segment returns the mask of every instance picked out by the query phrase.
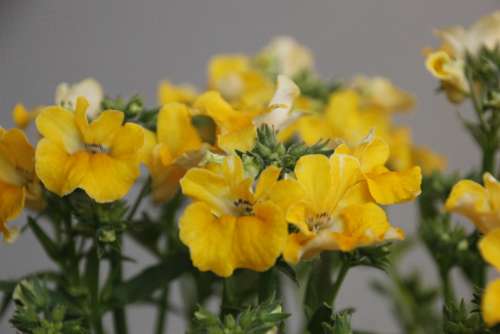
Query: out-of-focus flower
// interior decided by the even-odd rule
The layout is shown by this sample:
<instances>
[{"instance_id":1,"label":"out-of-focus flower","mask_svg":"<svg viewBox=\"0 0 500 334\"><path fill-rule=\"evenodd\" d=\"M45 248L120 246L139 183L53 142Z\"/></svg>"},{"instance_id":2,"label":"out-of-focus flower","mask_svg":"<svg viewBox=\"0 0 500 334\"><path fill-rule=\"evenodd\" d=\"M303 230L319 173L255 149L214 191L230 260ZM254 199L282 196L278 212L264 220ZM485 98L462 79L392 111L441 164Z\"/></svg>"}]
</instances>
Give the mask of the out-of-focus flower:
<instances>
[{"instance_id":1,"label":"out-of-focus flower","mask_svg":"<svg viewBox=\"0 0 500 334\"><path fill-rule=\"evenodd\" d=\"M385 166L390 156L390 150L388 144L380 138L375 136L374 133L370 133L357 147L350 149L347 145L343 144L337 147L335 152L355 156L359 161L362 173L370 194L377 203L385 205L399 203L412 200L418 196L421 192L421 181L422 177L420 167L416 166L404 171L391 171Z\"/></svg>"},{"instance_id":2,"label":"out-of-focus flower","mask_svg":"<svg viewBox=\"0 0 500 334\"><path fill-rule=\"evenodd\" d=\"M276 66L276 70L277 74L281 74L292 77L304 71L309 71L313 69L314 65L314 59L310 50L306 47L297 42L294 38L287 36L281 36L273 39L261 52L257 57L270 63Z\"/></svg>"},{"instance_id":3,"label":"out-of-focus flower","mask_svg":"<svg viewBox=\"0 0 500 334\"><path fill-rule=\"evenodd\" d=\"M270 99L274 90L274 86L271 80L262 72L253 67L249 58L243 55L220 55L211 60L208 67L209 84L209 88L218 91L224 99L228 101L234 106L238 108L260 107L266 104Z\"/></svg>"},{"instance_id":4,"label":"out-of-focus flower","mask_svg":"<svg viewBox=\"0 0 500 334\"><path fill-rule=\"evenodd\" d=\"M443 156L434 152L430 149L426 147L418 146L414 146L412 150L412 160L415 165L420 166L424 175L429 175L433 172L438 171L444 171L447 166L447 159Z\"/></svg>"},{"instance_id":5,"label":"out-of-focus flower","mask_svg":"<svg viewBox=\"0 0 500 334\"><path fill-rule=\"evenodd\" d=\"M140 152L144 142L144 130L138 125L131 123L122 124L124 120L124 115L122 111L109 110L103 111L90 125L87 116L88 101L83 97L77 98L74 112L60 106L52 106L44 108L36 120L37 129L43 137L37 145L35 156L36 173L47 189L61 196L71 193L77 188L81 188L92 198L98 202L110 202L121 198L126 195L140 173Z\"/></svg>"},{"instance_id":6,"label":"out-of-focus flower","mask_svg":"<svg viewBox=\"0 0 500 334\"><path fill-rule=\"evenodd\" d=\"M13 242L18 234L17 228L7 228L7 222L17 217L21 212L25 204L30 207L40 209L43 205L43 200L41 194L41 188L34 170L34 150L24 133L18 129L5 130L0 127L0 232L7 242Z\"/></svg>"},{"instance_id":7,"label":"out-of-focus flower","mask_svg":"<svg viewBox=\"0 0 500 334\"><path fill-rule=\"evenodd\" d=\"M242 162L238 156L228 156L220 167L211 169L195 168L189 170L180 182L184 194L196 200L187 207L180 219L180 238L189 248L193 263L200 271L211 271L222 277L230 277L236 268L245 268L257 271L265 271L271 267L283 250L287 237L287 226L282 209L289 194L293 194L292 184L277 180L281 169L269 166L261 175L254 191L252 191L253 179L245 176Z\"/></svg>"},{"instance_id":8,"label":"out-of-focus flower","mask_svg":"<svg viewBox=\"0 0 500 334\"><path fill-rule=\"evenodd\" d=\"M363 184L363 175L359 160L354 157L336 152L329 158L322 155L306 155L299 159L295 169L296 181L303 190L304 194L296 198L287 211L287 220L296 226L300 231L289 235L284 255L285 260L292 263L296 263L302 259L308 259L325 250L333 250L350 251L354 248L376 244L389 239L403 239L402 231L391 226L383 209L373 203Z\"/></svg>"},{"instance_id":9,"label":"out-of-focus flower","mask_svg":"<svg viewBox=\"0 0 500 334\"><path fill-rule=\"evenodd\" d=\"M87 78L75 84L61 83L57 86L55 93L55 104L71 110L75 108L78 97L82 96L86 98L88 102L87 116L92 119L95 118L101 109L101 105L104 95L101 84L93 78Z\"/></svg>"},{"instance_id":10,"label":"out-of-focus flower","mask_svg":"<svg viewBox=\"0 0 500 334\"><path fill-rule=\"evenodd\" d=\"M478 230L485 234L497 228L500 228L500 184L490 173L485 173L483 176L484 187L474 181L468 180L462 180L454 185L448 198L445 204L446 211L454 212L462 215L470 219L474 224Z\"/></svg>"},{"instance_id":11,"label":"out-of-focus flower","mask_svg":"<svg viewBox=\"0 0 500 334\"><path fill-rule=\"evenodd\" d=\"M409 111L414 105L414 98L408 93L400 89L387 79L382 77L374 77L370 78L365 76L358 76L353 79L351 86L360 92L364 104L381 108L389 112Z\"/></svg>"},{"instance_id":12,"label":"out-of-focus flower","mask_svg":"<svg viewBox=\"0 0 500 334\"><path fill-rule=\"evenodd\" d=\"M224 100L218 92L214 91L210 91L203 94L198 97L194 104L195 109L199 112L212 118L216 124L218 132L217 141L219 147L227 152L231 152L235 150L248 151L254 146L256 133L256 128L263 124L267 124L273 126L276 131L280 131L298 116L289 114L294 100L300 93L299 89L292 80L285 76L279 76L277 88L266 109L262 110L257 109L248 109L236 110L231 104Z\"/></svg>"},{"instance_id":13,"label":"out-of-focus flower","mask_svg":"<svg viewBox=\"0 0 500 334\"><path fill-rule=\"evenodd\" d=\"M493 326L500 323L500 279L496 279L488 284L484 292L481 308L484 321L489 326ZM482 239L479 244L480 251L484 259L499 271L500 271L500 228L496 228L488 233Z\"/></svg>"},{"instance_id":14,"label":"out-of-focus flower","mask_svg":"<svg viewBox=\"0 0 500 334\"><path fill-rule=\"evenodd\" d=\"M263 124L267 124L278 130L283 129L297 118L300 114L291 115L290 110L291 112L294 101L300 94L300 90L294 82L286 76L279 74L278 79L277 88L275 93L268 106L269 111L265 114L261 115L254 120L254 125L258 127Z\"/></svg>"},{"instance_id":15,"label":"out-of-focus flower","mask_svg":"<svg viewBox=\"0 0 500 334\"><path fill-rule=\"evenodd\" d=\"M440 51L433 52L428 55L426 61L426 67L431 74L442 82L442 86L447 95L449 100L455 103L459 103L462 102L465 96L469 91L469 85L466 79L464 71L464 60L455 58L444 51L440 50Z\"/></svg>"},{"instance_id":16,"label":"out-of-focus flower","mask_svg":"<svg viewBox=\"0 0 500 334\"><path fill-rule=\"evenodd\" d=\"M16 127L20 129L24 129L29 126L34 119L36 118L40 111L44 107L37 107L29 111L23 104L19 103L15 105L12 111L12 118L14 123Z\"/></svg>"},{"instance_id":17,"label":"out-of-focus flower","mask_svg":"<svg viewBox=\"0 0 500 334\"><path fill-rule=\"evenodd\" d=\"M158 115L156 134L148 130L145 130L145 144L142 151L143 159L150 170L152 181L152 194L154 202L164 202L170 199L174 195L178 188L179 181L184 175L187 170L195 166L200 162L204 155L203 143L191 122L191 116L186 105L179 103L168 103L163 106Z\"/></svg>"},{"instance_id":18,"label":"out-of-focus flower","mask_svg":"<svg viewBox=\"0 0 500 334\"><path fill-rule=\"evenodd\" d=\"M170 103L176 102L188 104L192 103L196 99L197 95L196 89L189 85L175 85L168 81L165 80L159 83L158 90L158 100L160 105L164 105Z\"/></svg>"}]
</instances>

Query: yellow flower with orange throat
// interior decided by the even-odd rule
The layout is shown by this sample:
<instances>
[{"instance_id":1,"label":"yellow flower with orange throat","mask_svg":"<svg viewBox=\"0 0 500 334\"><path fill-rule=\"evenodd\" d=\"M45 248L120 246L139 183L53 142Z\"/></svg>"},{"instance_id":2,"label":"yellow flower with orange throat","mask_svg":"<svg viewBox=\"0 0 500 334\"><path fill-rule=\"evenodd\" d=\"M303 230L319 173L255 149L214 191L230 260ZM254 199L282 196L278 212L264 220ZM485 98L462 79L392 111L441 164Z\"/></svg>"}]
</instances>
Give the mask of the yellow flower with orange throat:
<instances>
[{"instance_id":1,"label":"yellow flower with orange throat","mask_svg":"<svg viewBox=\"0 0 500 334\"><path fill-rule=\"evenodd\" d=\"M90 123L87 118L87 112L88 102L84 97L78 97L74 111L58 106L51 106L43 109L36 120L36 125L42 137L37 146L35 156L36 173L47 189L61 196L67 195L78 188L82 189L97 202L109 202L120 199L126 195L140 174L140 151L143 146L144 138L143 130L139 125L131 123L124 123L124 112L113 110L102 111L97 118Z\"/></svg>"},{"instance_id":2,"label":"yellow flower with orange throat","mask_svg":"<svg viewBox=\"0 0 500 334\"><path fill-rule=\"evenodd\" d=\"M381 243L387 240L403 238L403 232L399 229L391 226L383 209L373 202L363 183L363 174L359 160L351 155L335 153L329 158L323 155L307 155L300 158L295 168L296 183L302 190L302 194L296 197L287 211L287 220L298 228L298 232L289 235L284 255L285 260L291 263L296 263L303 259L309 259L324 251L331 250L350 251L358 247L362 247Z\"/></svg>"},{"instance_id":3,"label":"yellow flower with orange throat","mask_svg":"<svg viewBox=\"0 0 500 334\"><path fill-rule=\"evenodd\" d=\"M143 150L145 157L145 162L150 171L152 182L152 194L154 202L164 202L169 200L177 191L179 181L188 169L196 166L203 159L206 144L203 144L196 128L193 126L191 116L187 106L180 103L168 103L161 108L158 114L156 133L146 130L145 133L145 144Z\"/></svg>"},{"instance_id":4,"label":"yellow flower with orange throat","mask_svg":"<svg viewBox=\"0 0 500 334\"><path fill-rule=\"evenodd\" d=\"M290 198L297 189L287 180L279 180L280 169L271 165L261 173L254 190L254 178L246 176L241 159L237 156L227 156L222 164L208 168L191 168L182 179L181 184L183 193L194 200L185 210L180 219L180 239L189 248L193 264L201 271L211 271L220 276L229 277L236 268L244 268L256 271L266 271L273 265L284 249L287 238L288 229L284 214Z\"/></svg>"},{"instance_id":5,"label":"yellow flower with orange throat","mask_svg":"<svg viewBox=\"0 0 500 334\"><path fill-rule=\"evenodd\" d=\"M478 230L485 235L479 242L479 249L484 259L500 271L500 184L490 173L485 173L483 176L484 187L477 183L471 180L462 180L454 185L448 198L445 204L447 211L457 213L466 217L471 220ZM481 307L483 317L487 325L491 326L500 323L500 278L488 284L483 294Z\"/></svg>"},{"instance_id":6,"label":"yellow flower with orange throat","mask_svg":"<svg viewBox=\"0 0 500 334\"><path fill-rule=\"evenodd\" d=\"M17 235L17 229L8 228L7 222L17 217L21 212L25 204L29 207L40 210L43 206L42 190L38 180L35 174L34 159L34 150L24 133L17 129L5 130L0 127L0 232L6 241L10 242L14 241Z\"/></svg>"}]
</instances>

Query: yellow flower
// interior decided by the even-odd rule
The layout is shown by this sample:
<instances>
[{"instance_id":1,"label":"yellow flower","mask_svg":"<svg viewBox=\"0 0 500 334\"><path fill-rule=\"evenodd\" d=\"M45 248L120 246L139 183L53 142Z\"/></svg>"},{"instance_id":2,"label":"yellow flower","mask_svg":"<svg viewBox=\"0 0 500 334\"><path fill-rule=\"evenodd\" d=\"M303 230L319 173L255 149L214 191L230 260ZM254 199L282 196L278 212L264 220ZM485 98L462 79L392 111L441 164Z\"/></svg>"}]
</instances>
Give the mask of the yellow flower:
<instances>
[{"instance_id":1,"label":"yellow flower","mask_svg":"<svg viewBox=\"0 0 500 334\"><path fill-rule=\"evenodd\" d=\"M487 285L483 295L481 308L484 321L489 326L493 326L500 323L500 278ZM499 271L500 271L500 228L497 228L484 236L479 244L479 248L484 259Z\"/></svg>"},{"instance_id":2,"label":"yellow flower","mask_svg":"<svg viewBox=\"0 0 500 334\"><path fill-rule=\"evenodd\" d=\"M186 105L179 103L168 103L163 106L158 114L157 127L157 133L155 134L147 130L145 134L145 144L143 150L146 158L144 160L150 171L152 180L152 194L154 202L164 202L170 199L174 195L178 188L178 183L188 169L197 165L203 157L203 144L196 130L191 122L191 116Z\"/></svg>"},{"instance_id":3,"label":"yellow flower","mask_svg":"<svg viewBox=\"0 0 500 334\"><path fill-rule=\"evenodd\" d=\"M469 92L469 85L465 76L464 69L464 62L460 59L456 59L448 54L447 52L441 50L441 51L432 52L427 56L426 63L426 67L431 74L442 82L442 85L450 101L457 103L461 103L465 95Z\"/></svg>"},{"instance_id":4,"label":"yellow flower","mask_svg":"<svg viewBox=\"0 0 500 334\"><path fill-rule=\"evenodd\" d=\"M400 89L387 79L382 77L373 77L371 78L363 76L358 76L353 79L352 86L360 92L366 105L378 107L390 112L409 111L414 105L414 98L408 93Z\"/></svg>"},{"instance_id":5,"label":"yellow flower","mask_svg":"<svg viewBox=\"0 0 500 334\"><path fill-rule=\"evenodd\" d=\"M63 82L58 85L55 92L55 104L71 109L74 109L76 105L78 97L82 96L86 98L88 102L87 112L87 116L92 119L95 118L101 109L101 103L104 96L103 89L99 82L92 78L87 78L79 82L71 85Z\"/></svg>"},{"instance_id":6,"label":"yellow flower","mask_svg":"<svg viewBox=\"0 0 500 334\"><path fill-rule=\"evenodd\" d=\"M274 86L270 79L265 76L264 74L253 67L249 58L243 55L220 55L211 60L208 67L209 84L209 88L220 92L222 97L238 108L258 107L266 104L273 94Z\"/></svg>"},{"instance_id":7,"label":"yellow flower","mask_svg":"<svg viewBox=\"0 0 500 334\"><path fill-rule=\"evenodd\" d=\"M195 99L197 95L195 88L188 85L182 85L176 86L166 80L159 83L158 89L158 100L160 105L164 105L169 103L176 102L188 104L192 103Z\"/></svg>"},{"instance_id":8,"label":"yellow flower","mask_svg":"<svg viewBox=\"0 0 500 334\"><path fill-rule=\"evenodd\" d=\"M83 97L79 97L76 102L76 108L74 112L59 106L52 106L43 109L35 121L42 138L36 147L36 173L47 189L61 196L71 193L77 188L81 188L91 197L98 202L110 202L121 198L126 195L140 173L140 158L139 154L144 142L143 128L130 122L123 125L124 115L121 111L109 110L102 112L90 125L87 118L88 101Z\"/></svg>"},{"instance_id":9,"label":"yellow flower","mask_svg":"<svg viewBox=\"0 0 500 334\"><path fill-rule=\"evenodd\" d=\"M279 76L277 88L267 108L261 110L249 109L237 110L230 104L216 91L210 91L203 94L198 97L194 104L195 109L199 112L212 118L217 126L218 133L217 138L218 146L226 152L231 152L235 150L247 151L253 148L255 142L256 128L262 124L266 123L272 126L278 131L294 120L297 116L289 114L294 100L300 93L299 89L294 82L285 76Z\"/></svg>"},{"instance_id":10,"label":"yellow flower","mask_svg":"<svg viewBox=\"0 0 500 334\"><path fill-rule=\"evenodd\" d=\"M292 263L296 263L302 259L308 259L325 250L334 250L349 251L355 248L379 243L389 239L402 239L404 234L401 230L391 227L382 208L373 203L363 184L363 176L359 160L349 155L334 153L330 158L320 155L308 155L300 158L295 168L296 181L303 191L302 195L295 197L287 212L287 220L299 228L299 232L290 234L287 243L284 253L285 260Z\"/></svg>"},{"instance_id":11,"label":"yellow flower","mask_svg":"<svg viewBox=\"0 0 500 334\"><path fill-rule=\"evenodd\" d=\"M262 60L264 59L271 63L277 64L277 70L278 74L282 74L287 76L292 77L304 71L308 71L313 70L314 64L314 59L310 50L296 41L294 38L287 36L280 36L273 39L268 46L263 49L257 58Z\"/></svg>"},{"instance_id":12,"label":"yellow flower","mask_svg":"<svg viewBox=\"0 0 500 334\"><path fill-rule=\"evenodd\" d=\"M40 106L33 109L34 110L28 110L23 104L19 103L15 105L12 111L12 118L14 123L16 127L20 129L24 129L28 127L31 123L38 115L40 111L43 107Z\"/></svg>"},{"instance_id":13,"label":"yellow flower","mask_svg":"<svg viewBox=\"0 0 500 334\"><path fill-rule=\"evenodd\" d=\"M367 185L370 194L377 203L385 205L397 203L412 200L420 194L421 190L420 188L422 176L420 167L416 166L403 171L391 171L385 167L390 155L389 145L385 141L371 133L358 146L351 150L347 145L342 144L336 148L335 152L351 155L355 157L359 160L363 177Z\"/></svg>"},{"instance_id":14,"label":"yellow flower","mask_svg":"<svg viewBox=\"0 0 500 334\"><path fill-rule=\"evenodd\" d=\"M293 184L286 180L278 181L280 170L275 167L268 167L261 175L254 191L252 191L253 179L245 176L241 159L236 156L228 156L219 168L208 169L196 168L190 169L182 179L181 184L183 193L196 201L188 206L180 219L180 238L189 248L193 263L200 271L211 271L220 276L229 277L236 268L245 268L257 271L264 271L270 268L282 252L287 238L287 227L282 208L286 207L289 193L293 196Z\"/></svg>"},{"instance_id":15,"label":"yellow flower","mask_svg":"<svg viewBox=\"0 0 500 334\"><path fill-rule=\"evenodd\" d=\"M23 132L17 129L5 130L0 127L0 232L6 241L10 242L14 241L17 234L17 229L8 229L7 222L17 217L22 210L25 204L34 208L40 208L42 204L41 189L40 185L34 171L34 150Z\"/></svg>"},{"instance_id":16,"label":"yellow flower","mask_svg":"<svg viewBox=\"0 0 500 334\"><path fill-rule=\"evenodd\" d=\"M478 230L485 234L497 228L500 228L500 183L490 174L486 172L483 176L484 187L474 181L468 180L462 180L453 186L452 190L445 204L446 211L458 213L468 218L474 223Z\"/></svg>"},{"instance_id":17,"label":"yellow flower","mask_svg":"<svg viewBox=\"0 0 500 334\"><path fill-rule=\"evenodd\" d=\"M414 164L420 166L424 175L429 175L435 171L444 171L447 166L447 161L445 157L432 151L432 150L426 147L422 147L414 146L412 150L412 159Z\"/></svg>"}]
</instances>

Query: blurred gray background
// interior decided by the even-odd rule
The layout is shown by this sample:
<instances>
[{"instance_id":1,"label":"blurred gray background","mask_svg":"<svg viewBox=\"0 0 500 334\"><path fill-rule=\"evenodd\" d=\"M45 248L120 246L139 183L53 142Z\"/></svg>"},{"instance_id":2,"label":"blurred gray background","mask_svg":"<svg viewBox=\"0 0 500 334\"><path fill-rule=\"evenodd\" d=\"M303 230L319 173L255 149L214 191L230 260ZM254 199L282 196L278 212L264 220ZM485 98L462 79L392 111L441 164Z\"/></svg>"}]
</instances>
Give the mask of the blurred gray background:
<instances>
[{"instance_id":1,"label":"blurred gray background","mask_svg":"<svg viewBox=\"0 0 500 334\"><path fill-rule=\"evenodd\" d=\"M177 0L92 0L80 1L58 0L0 0L0 125L11 128L10 109L20 100L29 106L52 103L54 90L59 81L74 82L89 76L97 78L103 85L107 94L128 96L139 92L149 104L155 103L157 82L165 77L177 83L191 82L202 87L205 82L206 63L213 54L225 52L255 53L275 35L291 35L314 51L318 70L324 77L348 78L357 73L386 76L416 96L417 104L413 113L400 117L400 121L412 127L415 141L448 155L450 170L470 168L478 163L478 151L461 127L454 110L444 97L435 94L436 82L425 70L421 53L422 47L438 45L432 34L434 28L457 24L469 25L481 16L500 8L500 2L493 0L334 0ZM354 306L357 310L352 320L357 328L374 330L383 333L398 333L397 328L383 299L372 292L368 285L370 280L384 277L373 270L357 269L350 272L339 296L339 307ZM13 245L0 244L0 279L11 278L51 265L30 233L26 233ZM135 306L129 312L131 333L152 333L155 311L146 307ZM435 281L436 273L424 248L413 252L404 263L405 270L417 268L423 271L431 283ZM403 205L390 211L392 221L412 233L415 223L415 208L411 205ZM138 264L127 265L127 273L132 274L153 260L131 243L126 243L126 253L138 260ZM168 333L183 333L184 324L173 316L169 324ZM0 323L0 333L15 333L4 318ZM174 291L172 297L174 303L178 302L179 294ZM16 225L25 223L21 218Z\"/></svg>"}]
</instances>

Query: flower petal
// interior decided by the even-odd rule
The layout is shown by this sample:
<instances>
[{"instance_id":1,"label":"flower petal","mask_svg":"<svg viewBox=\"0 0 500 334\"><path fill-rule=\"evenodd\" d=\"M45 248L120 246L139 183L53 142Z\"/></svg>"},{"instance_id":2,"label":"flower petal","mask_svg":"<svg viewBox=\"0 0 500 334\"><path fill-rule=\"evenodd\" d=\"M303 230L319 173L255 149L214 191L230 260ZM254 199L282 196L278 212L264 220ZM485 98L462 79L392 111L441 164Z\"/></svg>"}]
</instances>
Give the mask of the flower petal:
<instances>
[{"instance_id":1,"label":"flower petal","mask_svg":"<svg viewBox=\"0 0 500 334\"><path fill-rule=\"evenodd\" d=\"M121 128L124 118L124 113L120 111L112 110L107 110L100 113L96 120L91 122L85 135L86 143L89 144L94 144L103 145L106 147L110 147L112 144L115 135Z\"/></svg>"},{"instance_id":2,"label":"flower petal","mask_svg":"<svg viewBox=\"0 0 500 334\"><path fill-rule=\"evenodd\" d=\"M487 285L482 300L482 305L481 309L485 323L489 326L493 326L500 323L500 279L498 279Z\"/></svg>"},{"instance_id":3,"label":"flower petal","mask_svg":"<svg viewBox=\"0 0 500 334\"><path fill-rule=\"evenodd\" d=\"M115 158L106 154L96 153L89 156L88 164L88 168L79 186L92 198L99 203L111 202L123 198L128 192L133 185L140 173L140 167L138 158L132 159L122 158Z\"/></svg>"},{"instance_id":4,"label":"flower petal","mask_svg":"<svg viewBox=\"0 0 500 334\"><path fill-rule=\"evenodd\" d=\"M332 213L338 206L340 202L344 200L346 195L350 192L352 188L362 181L362 175L359 160L352 156L334 153L330 158L329 162L331 167L330 169L331 173L331 180L329 197L327 199L330 206L328 212ZM349 196L354 196L354 191Z\"/></svg>"},{"instance_id":5,"label":"flower petal","mask_svg":"<svg viewBox=\"0 0 500 334\"><path fill-rule=\"evenodd\" d=\"M134 123L126 123L125 125L116 130L112 139L111 146L111 150L110 154L113 158L122 159L126 159L134 161L140 161L141 156L140 156L142 147L144 146L144 129L140 126ZM104 111L101 115L106 113Z\"/></svg>"},{"instance_id":6,"label":"flower petal","mask_svg":"<svg viewBox=\"0 0 500 334\"><path fill-rule=\"evenodd\" d=\"M43 108L36 120L36 125L38 130L42 136L49 139L65 148L66 152L73 153L83 148L83 142L78 128L75 122L75 113L57 106L49 107Z\"/></svg>"},{"instance_id":7,"label":"flower petal","mask_svg":"<svg viewBox=\"0 0 500 334\"><path fill-rule=\"evenodd\" d=\"M498 270L500 270L500 228L499 228L487 233L481 240L479 243L479 248L482 256L486 261L492 265Z\"/></svg>"},{"instance_id":8,"label":"flower petal","mask_svg":"<svg viewBox=\"0 0 500 334\"><path fill-rule=\"evenodd\" d=\"M400 172L394 172L388 171L380 173L366 174L366 178L370 192L377 203L385 205L399 203L413 199L420 194L421 190L420 188L422 176L420 167L414 167L408 170Z\"/></svg>"},{"instance_id":9,"label":"flower petal","mask_svg":"<svg viewBox=\"0 0 500 334\"><path fill-rule=\"evenodd\" d=\"M483 176L483 181L486 189L487 189L489 197L490 204L493 210L495 211L499 211L500 209L500 184L496 178L494 177L489 173L485 173Z\"/></svg>"},{"instance_id":10,"label":"flower petal","mask_svg":"<svg viewBox=\"0 0 500 334\"><path fill-rule=\"evenodd\" d=\"M187 151L200 149L201 144L201 140L196 130L191 122L191 117L188 109L186 105L179 103L170 103L163 106L158 114L157 131L158 141L167 145L168 148L174 158L179 156Z\"/></svg>"},{"instance_id":11,"label":"flower petal","mask_svg":"<svg viewBox=\"0 0 500 334\"><path fill-rule=\"evenodd\" d=\"M298 161L295 168L295 174L298 181L303 188L305 193L306 199L310 205L311 209L316 213L321 213L327 211L329 193L332 183L330 169L330 164L328 158L323 155L313 154L302 156Z\"/></svg>"},{"instance_id":12,"label":"flower petal","mask_svg":"<svg viewBox=\"0 0 500 334\"><path fill-rule=\"evenodd\" d=\"M63 196L75 190L79 185L88 169L89 159L89 155L85 152L81 152L71 155L67 153L63 146L56 142L51 141L50 139L44 138L38 143L35 154L35 165L36 173L46 188L60 196Z\"/></svg>"}]
</instances>

